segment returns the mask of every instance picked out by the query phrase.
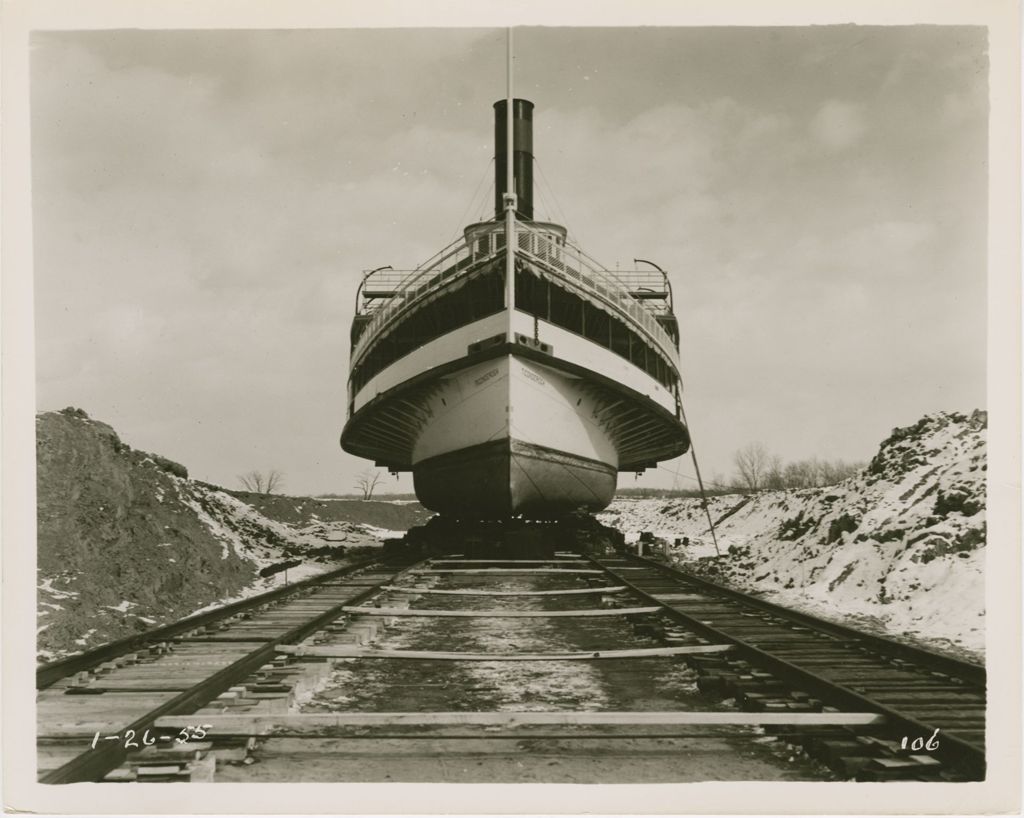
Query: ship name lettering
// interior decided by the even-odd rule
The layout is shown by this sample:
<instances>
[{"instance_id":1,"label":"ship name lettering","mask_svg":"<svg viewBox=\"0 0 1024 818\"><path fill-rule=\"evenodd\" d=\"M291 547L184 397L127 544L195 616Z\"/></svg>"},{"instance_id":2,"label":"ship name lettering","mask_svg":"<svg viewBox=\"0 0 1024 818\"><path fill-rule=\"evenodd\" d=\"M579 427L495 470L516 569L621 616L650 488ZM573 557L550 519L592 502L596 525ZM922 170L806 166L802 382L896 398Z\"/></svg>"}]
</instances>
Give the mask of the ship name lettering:
<instances>
[{"instance_id":1,"label":"ship name lettering","mask_svg":"<svg viewBox=\"0 0 1024 818\"><path fill-rule=\"evenodd\" d=\"M535 382L542 385L546 385L546 381L540 376L528 369L524 368L523 373L526 378Z\"/></svg>"},{"instance_id":2,"label":"ship name lettering","mask_svg":"<svg viewBox=\"0 0 1024 818\"><path fill-rule=\"evenodd\" d=\"M475 385L479 386L496 375L498 374L498 369L494 368L478 378L474 380Z\"/></svg>"}]
</instances>

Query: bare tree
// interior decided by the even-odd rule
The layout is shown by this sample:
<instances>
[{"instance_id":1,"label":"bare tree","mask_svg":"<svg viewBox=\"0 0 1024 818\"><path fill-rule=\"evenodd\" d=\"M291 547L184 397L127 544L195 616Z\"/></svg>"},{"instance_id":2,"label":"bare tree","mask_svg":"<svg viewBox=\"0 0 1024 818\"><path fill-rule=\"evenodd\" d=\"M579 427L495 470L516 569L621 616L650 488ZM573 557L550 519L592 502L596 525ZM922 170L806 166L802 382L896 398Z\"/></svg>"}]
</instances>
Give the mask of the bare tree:
<instances>
[{"instance_id":1,"label":"bare tree","mask_svg":"<svg viewBox=\"0 0 1024 818\"><path fill-rule=\"evenodd\" d=\"M238 477L239 481L246 490L255 493L268 495L273 493L280 488L283 481L283 473L275 468L265 472L251 471Z\"/></svg>"},{"instance_id":2,"label":"bare tree","mask_svg":"<svg viewBox=\"0 0 1024 818\"><path fill-rule=\"evenodd\" d=\"M865 466L861 463L854 462L850 463L840 460L826 461L813 457L808 459L787 463L782 471L782 479L785 488L796 489L816 487L833 485L858 474Z\"/></svg>"},{"instance_id":3,"label":"bare tree","mask_svg":"<svg viewBox=\"0 0 1024 818\"><path fill-rule=\"evenodd\" d=\"M864 468L864 464L855 462L851 463L840 460L836 460L831 462L823 462L821 466L820 475L820 486L834 485L856 475Z\"/></svg>"},{"instance_id":4,"label":"bare tree","mask_svg":"<svg viewBox=\"0 0 1024 818\"><path fill-rule=\"evenodd\" d=\"M785 467L784 478L787 488L808 488L817 485L818 479L818 465L816 460L812 459L791 462Z\"/></svg>"},{"instance_id":5,"label":"bare tree","mask_svg":"<svg viewBox=\"0 0 1024 818\"><path fill-rule=\"evenodd\" d=\"M381 478L380 472L369 469L359 475L357 479L356 486L362 493L362 500L370 500L374 491Z\"/></svg>"},{"instance_id":6,"label":"bare tree","mask_svg":"<svg viewBox=\"0 0 1024 818\"><path fill-rule=\"evenodd\" d=\"M750 491L757 491L764 487L766 478L771 462L771 457L763 444L756 442L747 445L735 453L734 462L737 469L738 482L740 486Z\"/></svg>"},{"instance_id":7,"label":"bare tree","mask_svg":"<svg viewBox=\"0 0 1024 818\"><path fill-rule=\"evenodd\" d=\"M783 465L781 457L773 454L768 457L768 461L765 469L764 484L765 488L773 490L780 490L786 488Z\"/></svg>"}]
</instances>

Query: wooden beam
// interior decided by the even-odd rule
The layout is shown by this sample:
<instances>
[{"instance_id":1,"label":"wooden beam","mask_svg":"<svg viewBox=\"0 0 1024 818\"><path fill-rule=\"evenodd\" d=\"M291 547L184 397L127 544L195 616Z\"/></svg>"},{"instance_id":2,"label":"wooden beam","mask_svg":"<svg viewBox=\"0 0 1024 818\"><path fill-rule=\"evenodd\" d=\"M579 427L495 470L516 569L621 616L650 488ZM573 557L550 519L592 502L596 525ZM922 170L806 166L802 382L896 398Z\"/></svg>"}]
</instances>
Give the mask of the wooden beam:
<instances>
[{"instance_id":1,"label":"wooden beam","mask_svg":"<svg viewBox=\"0 0 1024 818\"><path fill-rule=\"evenodd\" d=\"M476 569L418 569L413 573L420 574L543 574L560 574L569 576L580 575L597 575L606 573L602 570L590 569L568 569L520 568L480 568Z\"/></svg>"},{"instance_id":2,"label":"wooden beam","mask_svg":"<svg viewBox=\"0 0 1024 818\"><path fill-rule=\"evenodd\" d=\"M631 425L629 433L620 435L617 439L617 443L623 447L629 446L634 440L648 439L651 435L651 430L656 428L660 425L660 421L656 419L652 419L637 425Z\"/></svg>"},{"instance_id":3,"label":"wooden beam","mask_svg":"<svg viewBox=\"0 0 1024 818\"><path fill-rule=\"evenodd\" d=\"M389 425L404 428L407 433L414 439L420 433L420 427L413 421L409 419L408 414L404 412L395 405L390 405L381 409L379 415L382 419L386 420Z\"/></svg>"},{"instance_id":4,"label":"wooden beam","mask_svg":"<svg viewBox=\"0 0 1024 818\"><path fill-rule=\"evenodd\" d=\"M619 434L621 429L626 428L631 428L634 418L639 418L648 412L642 407L635 405L630 405L624 412L609 420L610 432L613 436Z\"/></svg>"},{"instance_id":5,"label":"wooden beam","mask_svg":"<svg viewBox=\"0 0 1024 818\"><path fill-rule=\"evenodd\" d=\"M578 661L720 653L734 650L736 646L729 644L716 645L699 645L653 648L561 653L482 653L378 649L344 645L326 646L282 645L278 647L278 652L291 655L336 658L349 658L474 661Z\"/></svg>"},{"instance_id":6,"label":"wooden beam","mask_svg":"<svg viewBox=\"0 0 1024 818\"><path fill-rule=\"evenodd\" d=\"M479 564L504 565L508 564L521 565L575 564L592 564L590 560L580 559L574 559L555 558L551 559L434 559L429 561L430 565L453 564Z\"/></svg>"},{"instance_id":7,"label":"wooden beam","mask_svg":"<svg viewBox=\"0 0 1024 818\"><path fill-rule=\"evenodd\" d=\"M370 442L383 447L393 456L401 453L405 445L406 438L387 434L375 424L364 423L357 431L358 435L369 440Z\"/></svg>"},{"instance_id":8,"label":"wooden beam","mask_svg":"<svg viewBox=\"0 0 1024 818\"><path fill-rule=\"evenodd\" d=\"M647 463L656 462L660 459L664 459L667 443L660 445L647 446L643 448L639 448L635 446L623 447L620 451L620 463L624 464L633 463Z\"/></svg>"},{"instance_id":9,"label":"wooden beam","mask_svg":"<svg viewBox=\"0 0 1024 818\"><path fill-rule=\"evenodd\" d=\"M864 712L760 712L645 711L633 712L610 711L534 712L515 711L497 712L464 712L360 712L250 715L244 714L204 714L200 716L160 716L154 724L158 728L179 727L198 718L205 726L208 735L260 735L278 730L315 732L332 727L365 726L496 725L509 727L533 725L714 725L863 726L884 724L887 718L880 714Z\"/></svg>"},{"instance_id":10,"label":"wooden beam","mask_svg":"<svg viewBox=\"0 0 1024 818\"><path fill-rule=\"evenodd\" d=\"M423 412L423 408L421 404L412 402L409 398L399 398L397 402L408 407L409 413L415 417L418 425L421 427L428 419Z\"/></svg>"},{"instance_id":11,"label":"wooden beam","mask_svg":"<svg viewBox=\"0 0 1024 818\"><path fill-rule=\"evenodd\" d=\"M653 613L665 610L662 606L626 608L585 609L550 611L516 611L503 609L491 610L443 610L350 606L346 606L342 609L345 613L367 615L397 617L405 616L418 617L471 617L506 618L578 617L619 616Z\"/></svg>"},{"instance_id":12,"label":"wooden beam","mask_svg":"<svg viewBox=\"0 0 1024 818\"><path fill-rule=\"evenodd\" d=\"M374 415L364 425L370 427L374 433L384 438L389 438L401 441L407 443L416 436L410 437L410 431L399 428L396 424L392 424L390 418L385 418L383 412Z\"/></svg>"},{"instance_id":13,"label":"wooden beam","mask_svg":"<svg viewBox=\"0 0 1024 818\"><path fill-rule=\"evenodd\" d=\"M543 596L577 595L594 594L610 594L617 593L627 590L627 586L605 586L593 588L534 591L497 591L466 589L434 589L386 585L380 587L384 590L405 593L439 595L483 596L506 597Z\"/></svg>"}]
</instances>

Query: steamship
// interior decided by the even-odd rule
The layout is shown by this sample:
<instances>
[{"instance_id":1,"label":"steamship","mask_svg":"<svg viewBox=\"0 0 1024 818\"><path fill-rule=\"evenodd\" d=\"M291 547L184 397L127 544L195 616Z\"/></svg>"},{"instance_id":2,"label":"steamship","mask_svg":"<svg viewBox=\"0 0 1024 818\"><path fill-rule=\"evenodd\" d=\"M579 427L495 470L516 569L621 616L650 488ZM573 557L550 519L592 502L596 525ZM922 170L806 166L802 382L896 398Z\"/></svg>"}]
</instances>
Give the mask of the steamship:
<instances>
[{"instance_id":1,"label":"steamship","mask_svg":"<svg viewBox=\"0 0 1024 818\"><path fill-rule=\"evenodd\" d=\"M533 219L533 103L510 97L495 103L495 218L466 226L462 237L412 272L377 269L362 275L351 333L348 417L341 435L341 448L395 472L412 471L416 494L425 507L461 519L555 518L577 510L599 511L612 500L618 472L639 472L688 451L689 437L680 402L679 333L667 274L648 262L651 270L609 271L569 242L565 226Z\"/></svg>"}]
</instances>

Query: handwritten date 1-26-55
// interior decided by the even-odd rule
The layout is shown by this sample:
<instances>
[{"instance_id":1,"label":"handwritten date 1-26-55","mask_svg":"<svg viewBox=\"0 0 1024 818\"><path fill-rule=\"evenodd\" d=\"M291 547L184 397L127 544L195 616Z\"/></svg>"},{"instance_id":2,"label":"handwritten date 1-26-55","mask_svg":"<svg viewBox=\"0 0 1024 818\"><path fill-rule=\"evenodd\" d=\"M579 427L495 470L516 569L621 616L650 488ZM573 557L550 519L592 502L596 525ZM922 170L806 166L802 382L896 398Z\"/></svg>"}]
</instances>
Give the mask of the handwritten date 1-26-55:
<instances>
[{"instance_id":1,"label":"handwritten date 1-26-55","mask_svg":"<svg viewBox=\"0 0 1024 818\"><path fill-rule=\"evenodd\" d=\"M95 749L101 741L123 741L123 746L127 749L140 749L146 746L151 746L159 742L174 742L180 744L202 740L213 725L206 724L204 725L188 725L181 729L176 735L163 733L151 736L150 730L146 729L140 736L135 730L129 729L125 730L124 735L118 734L102 736L100 731L96 732L90 746Z\"/></svg>"}]
</instances>

